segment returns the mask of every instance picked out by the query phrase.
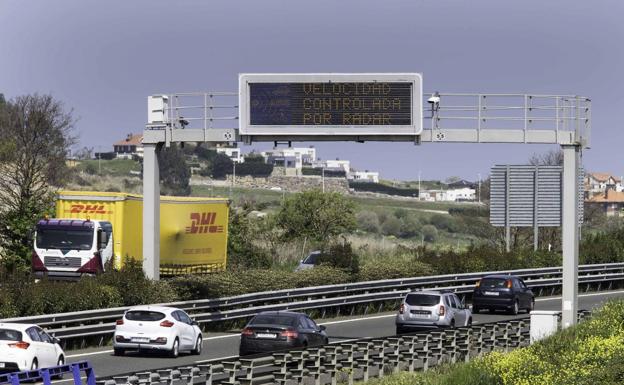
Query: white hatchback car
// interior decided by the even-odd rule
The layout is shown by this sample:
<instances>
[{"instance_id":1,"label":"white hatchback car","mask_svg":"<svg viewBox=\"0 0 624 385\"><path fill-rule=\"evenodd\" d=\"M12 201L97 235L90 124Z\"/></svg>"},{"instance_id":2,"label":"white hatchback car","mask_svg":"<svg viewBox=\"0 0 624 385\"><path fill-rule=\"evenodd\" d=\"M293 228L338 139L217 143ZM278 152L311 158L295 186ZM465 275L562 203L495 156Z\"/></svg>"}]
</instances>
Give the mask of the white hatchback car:
<instances>
[{"instance_id":1,"label":"white hatchback car","mask_svg":"<svg viewBox=\"0 0 624 385\"><path fill-rule=\"evenodd\" d=\"M202 339L201 330L196 322L191 319L184 311L176 308L156 306L139 306L127 310L122 319L117 321L113 340L114 355L121 356L128 350L155 350L168 352L170 356L177 357L182 350L199 355L202 349Z\"/></svg>"},{"instance_id":2,"label":"white hatchback car","mask_svg":"<svg viewBox=\"0 0 624 385\"><path fill-rule=\"evenodd\" d=\"M59 340L49 335L37 325L12 323L0 323L0 371L7 372L12 372L36 369L64 365L65 361L65 353L59 344Z\"/></svg>"}]
</instances>

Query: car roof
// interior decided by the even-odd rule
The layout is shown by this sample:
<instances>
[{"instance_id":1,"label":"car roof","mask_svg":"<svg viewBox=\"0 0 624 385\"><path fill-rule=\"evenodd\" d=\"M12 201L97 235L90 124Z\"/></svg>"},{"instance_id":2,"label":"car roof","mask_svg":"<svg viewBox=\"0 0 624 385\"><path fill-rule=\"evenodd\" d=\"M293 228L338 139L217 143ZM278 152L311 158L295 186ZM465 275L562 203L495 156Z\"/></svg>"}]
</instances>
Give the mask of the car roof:
<instances>
[{"instance_id":1,"label":"car roof","mask_svg":"<svg viewBox=\"0 0 624 385\"><path fill-rule=\"evenodd\" d=\"M24 331L29 328L37 325L32 324L12 323L0 323L0 328L5 329L12 329L20 331Z\"/></svg>"},{"instance_id":2,"label":"car roof","mask_svg":"<svg viewBox=\"0 0 624 385\"><path fill-rule=\"evenodd\" d=\"M130 308L126 311L153 311L167 313L172 313L170 312L181 310L181 309L170 307L162 306L145 305L141 306L138 306Z\"/></svg>"},{"instance_id":3,"label":"car roof","mask_svg":"<svg viewBox=\"0 0 624 385\"><path fill-rule=\"evenodd\" d=\"M257 314L258 315L284 315L296 317L305 315L305 314L297 312L285 311L264 311Z\"/></svg>"},{"instance_id":4,"label":"car roof","mask_svg":"<svg viewBox=\"0 0 624 385\"><path fill-rule=\"evenodd\" d=\"M450 293L448 292L447 292L439 290L418 290L410 292L409 291L408 295L420 294L433 295L441 295Z\"/></svg>"},{"instance_id":5,"label":"car roof","mask_svg":"<svg viewBox=\"0 0 624 385\"><path fill-rule=\"evenodd\" d=\"M519 277L511 275L498 274L494 274L492 275L488 275L483 277L482 279L489 278L502 279L506 279L519 278Z\"/></svg>"}]
</instances>

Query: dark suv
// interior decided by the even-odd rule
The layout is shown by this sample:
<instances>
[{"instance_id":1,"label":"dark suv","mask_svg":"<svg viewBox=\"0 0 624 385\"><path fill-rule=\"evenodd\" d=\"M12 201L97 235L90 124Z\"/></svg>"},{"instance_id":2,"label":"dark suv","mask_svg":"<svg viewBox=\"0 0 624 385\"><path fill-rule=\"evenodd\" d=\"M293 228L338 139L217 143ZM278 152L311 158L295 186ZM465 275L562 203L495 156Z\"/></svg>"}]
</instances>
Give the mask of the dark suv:
<instances>
[{"instance_id":1,"label":"dark suv","mask_svg":"<svg viewBox=\"0 0 624 385\"><path fill-rule=\"evenodd\" d=\"M478 281L473 293L473 303L472 310L473 314L477 314L480 310L485 309L492 311L499 309L507 310L515 315L522 309L530 312L534 307L534 294L521 279L515 276L507 275L489 275Z\"/></svg>"}]
</instances>

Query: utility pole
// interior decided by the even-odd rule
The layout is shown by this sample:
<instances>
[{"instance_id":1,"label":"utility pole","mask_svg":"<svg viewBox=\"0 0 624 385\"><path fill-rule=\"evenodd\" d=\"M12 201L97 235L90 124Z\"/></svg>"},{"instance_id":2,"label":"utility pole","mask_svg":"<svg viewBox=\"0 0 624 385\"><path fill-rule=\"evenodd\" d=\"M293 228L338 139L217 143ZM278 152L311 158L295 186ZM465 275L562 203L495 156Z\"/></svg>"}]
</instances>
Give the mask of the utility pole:
<instances>
[{"instance_id":1,"label":"utility pole","mask_svg":"<svg viewBox=\"0 0 624 385\"><path fill-rule=\"evenodd\" d=\"M421 199L421 172L419 169L418 174L418 195L420 201Z\"/></svg>"},{"instance_id":2,"label":"utility pole","mask_svg":"<svg viewBox=\"0 0 624 385\"><path fill-rule=\"evenodd\" d=\"M235 168L236 162L232 161L233 167L232 180L230 185L229 198L232 199L232 190L235 182L236 172L235 173L236 166Z\"/></svg>"},{"instance_id":3,"label":"utility pole","mask_svg":"<svg viewBox=\"0 0 624 385\"><path fill-rule=\"evenodd\" d=\"M478 203L480 207L481 201L481 175L482 174L478 173Z\"/></svg>"},{"instance_id":4,"label":"utility pole","mask_svg":"<svg viewBox=\"0 0 624 385\"><path fill-rule=\"evenodd\" d=\"M324 194L325 190L324 173L324 171L325 167L323 165L322 170L322 191Z\"/></svg>"}]
</instances>

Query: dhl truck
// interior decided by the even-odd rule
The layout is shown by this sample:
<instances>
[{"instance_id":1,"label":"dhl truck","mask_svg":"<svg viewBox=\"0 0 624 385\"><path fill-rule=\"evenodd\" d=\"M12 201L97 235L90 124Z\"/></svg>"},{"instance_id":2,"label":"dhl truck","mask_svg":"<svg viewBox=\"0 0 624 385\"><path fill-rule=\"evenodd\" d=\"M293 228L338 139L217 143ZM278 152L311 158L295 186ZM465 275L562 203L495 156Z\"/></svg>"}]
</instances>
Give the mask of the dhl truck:
<instances>
[{"instance_id":1,"label":"dhl truck","mask_svg":"<svg viewBox=\"0 0 624 385\"><path fill-rule=\"evenodd\" d=\"M37 222L32 257L32 269L36 275L64 278L79 277L86 274L93 275L112 267L118 269L130 258L143 262L142 246L143 204L141 195L107 192L61 191L56 198L56 218L46 218ZM223 270L226 264L229 204L228 199L184 197L164 197L160 197L160 270L162 275L170 275Z\"/></svg>"}]
</instances>

